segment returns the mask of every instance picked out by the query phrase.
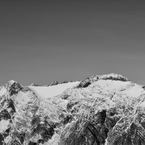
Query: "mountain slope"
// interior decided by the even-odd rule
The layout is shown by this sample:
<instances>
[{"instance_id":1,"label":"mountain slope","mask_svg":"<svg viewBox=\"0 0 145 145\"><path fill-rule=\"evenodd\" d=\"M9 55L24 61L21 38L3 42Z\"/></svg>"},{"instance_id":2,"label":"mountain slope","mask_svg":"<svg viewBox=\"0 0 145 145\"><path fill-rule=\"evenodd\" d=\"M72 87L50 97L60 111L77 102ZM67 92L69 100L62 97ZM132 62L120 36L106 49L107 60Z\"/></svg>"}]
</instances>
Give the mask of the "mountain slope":
<instances>
[{"instance_id":1,"label":"mountain slope","mask_svg":"<svg viewBox=\"0 0 145 145\"><path fill-rule=\"evenodd\" d=\"M143 86L139 85L120 75L116 74L110 74L106 75L96 75L85 79L79 82L66 82L61 84L57 83L51 83L54 85L45 86L33 85L25 87L14 81L9 82L0 88L0 145L24 145L38 145L42 144L47 145L135 145L141 145L145 144L145 91Z\"/></svg>"}]
</instances>

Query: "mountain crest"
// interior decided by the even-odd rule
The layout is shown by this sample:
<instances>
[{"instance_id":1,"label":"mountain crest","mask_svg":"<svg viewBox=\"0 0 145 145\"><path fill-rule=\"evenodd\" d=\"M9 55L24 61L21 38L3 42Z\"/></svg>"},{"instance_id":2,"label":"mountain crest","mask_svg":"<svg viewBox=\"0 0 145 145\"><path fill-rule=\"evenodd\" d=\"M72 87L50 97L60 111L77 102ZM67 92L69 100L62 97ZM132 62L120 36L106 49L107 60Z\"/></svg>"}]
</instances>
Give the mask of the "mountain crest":
<instances>
[{"instance_id":1,"label":"mountain crest","mask_svg":"<svg viewBox=\"0 0 145 145\"><path fill-rule=\"evenodd\" d=\"M10 85L14 84L12 83L17 83L17 82L13 80L9 80L8 83Z\"/></svg>"},{"instance_id":2,"label":"mountain crest","mask_svg":"<svg viewBox=\"0 0 145 145\"><path fill-rule=\"evenodd\" d=\"M114 73L110 73L110 74L101 75L100 74L99 79L108 80L106 79L113 80L125 81L129 81L129 79L119 74Z\"/></svg>"},{"instance_id":3,"label":"mountain crest","mask_svg":"<svg viewBox=\"0 0 145 145\"><path fill-rule=\"evenodd\" d=\"M78 86L79 87L87 87L94 82L98 81L99 80L109 80L120 81L124 81L125 82L130 80L125 77L119 74L111 73L110 74L98 75L96 75L89 77L82 81L80 83Z\"/></svg>"}]
</instances>

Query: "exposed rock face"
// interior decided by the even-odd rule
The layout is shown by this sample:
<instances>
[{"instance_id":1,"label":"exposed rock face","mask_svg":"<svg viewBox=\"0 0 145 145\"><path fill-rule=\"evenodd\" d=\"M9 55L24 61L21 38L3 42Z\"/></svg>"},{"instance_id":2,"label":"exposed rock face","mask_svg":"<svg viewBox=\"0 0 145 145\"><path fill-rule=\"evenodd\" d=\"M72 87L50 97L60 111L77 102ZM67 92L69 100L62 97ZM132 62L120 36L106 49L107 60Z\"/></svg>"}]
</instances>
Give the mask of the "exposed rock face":
<instances>
[{"instance_id":1,"label":"exposed rock face","mask_svg":"<svg viewBox=\"0 0 145 145\"><path fill-rule=\"evenodd\" d=\"M29 86L41 86L39 84L33 83Z\"/></svg>"},{"instance_id":2,"label":"exposed rock face","mask_svg":"<svg viewBox=\"0 0 145 145\"><path fill-rule=\"evenodd\" d=\"M24 87L15 81L11 81L7 84L0 88L0 145L75 145L145 145L145 91L143 86L133 83L123 76L115 74L107 74L109 75L93 76L86 79L66 90L61 94L59 94L50 98L42 98L36 95L35 90L39 86L36 86L32 92L31 87ZM52 94L50 87L56 84L58 89L62 84L56 83L51 86L47 86ZM64 85L68 85L66 81Z\"/></svg>"}]
</instances>

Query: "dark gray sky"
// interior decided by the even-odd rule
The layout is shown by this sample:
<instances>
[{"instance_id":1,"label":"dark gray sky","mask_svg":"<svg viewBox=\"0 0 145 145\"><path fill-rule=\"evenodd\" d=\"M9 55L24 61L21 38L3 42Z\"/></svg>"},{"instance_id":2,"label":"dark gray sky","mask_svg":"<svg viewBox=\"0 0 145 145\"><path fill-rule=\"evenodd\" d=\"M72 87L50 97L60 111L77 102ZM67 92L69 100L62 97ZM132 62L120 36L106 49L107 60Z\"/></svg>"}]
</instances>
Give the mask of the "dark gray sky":
<instances>
[{"instance_id":1,"label":"dark gray sky","mask_svg":"<svg viewBox=\"0 0 145 145\"><path fill-rule=\"evenodd\" d=\"M145 84L145 29L145 1L137 0L59 0L1 0L0 3L0 85L4 84L11 79L15 80L25 85L31 84L32 82L44 85L48 84L52 81L56 80L60 81L69 80L80 80L93 75L97 74L118 73L132 80L137 83Z\"/></svg>"}]
</instances>

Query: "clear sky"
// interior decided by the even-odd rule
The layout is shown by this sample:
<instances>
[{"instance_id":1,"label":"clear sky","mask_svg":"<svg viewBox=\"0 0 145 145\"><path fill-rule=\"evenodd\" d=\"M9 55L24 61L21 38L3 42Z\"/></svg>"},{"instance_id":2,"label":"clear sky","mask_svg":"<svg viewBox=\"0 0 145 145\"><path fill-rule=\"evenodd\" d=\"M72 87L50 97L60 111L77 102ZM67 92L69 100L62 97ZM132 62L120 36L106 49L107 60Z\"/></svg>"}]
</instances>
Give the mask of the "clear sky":
<instances>
[{"instance_id":1,"label":"clear sky","mask_svg":"<svg viewBox=\"0 0 145 145\"><path fill-rule=\"evenodd\" d=\"M18 81L24 85L28 85L32 83L37 83L43 85L48 84L55 80L59 81L70 80L81 80L89 76L97 74L118 73L128 78L137 83L145 84L145 6L145 1L141 0L0 0L0 85L4 85L8 81L12 79Z\"/></svg>"}]
</instances>

